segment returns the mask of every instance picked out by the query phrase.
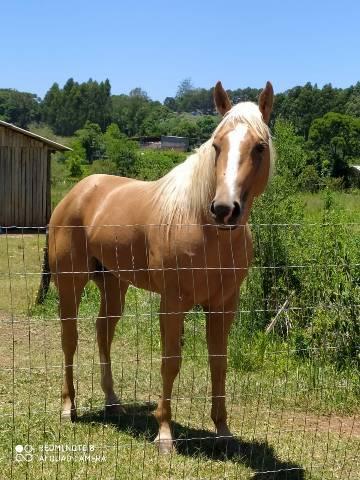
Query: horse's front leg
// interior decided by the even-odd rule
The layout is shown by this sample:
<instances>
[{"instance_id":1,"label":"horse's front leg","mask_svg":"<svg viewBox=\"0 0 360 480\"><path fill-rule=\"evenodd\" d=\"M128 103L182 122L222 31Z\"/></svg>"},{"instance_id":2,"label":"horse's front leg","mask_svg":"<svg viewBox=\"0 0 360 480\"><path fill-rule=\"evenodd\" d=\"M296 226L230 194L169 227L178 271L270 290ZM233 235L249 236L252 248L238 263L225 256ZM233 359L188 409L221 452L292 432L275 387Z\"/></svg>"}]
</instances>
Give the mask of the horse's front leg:
<instances>
[{"instance_id":1,"label":"horse's front leg","mask_svg":"<svg viewBox=\"0 0 360 480\"><path fill-rule=\"evenodd\" d=\"M181 340L183 329L184 316L185 316L184 308L176 302L172 302L167 299L165 301L162 297L160 309L160 324L162 347L162 355L161 372L163 384L162 396L159 402L158 407L155 413L159 426L159 432L155 440L159 447L160 452L164 453L168 453L172 450L173 444L171 429L171 399L173 384L181 365Z\"/></svg>"},{"instance_id":2,"label":"horse's front leg","mask_svg":"<svg viewBox=\"0 0 360 480\"><path fill-rule=\"evenodd\" d=\"M206 327L206 334L212 385L212 402L211 417L215 425L219 445L231 447L231 443L232 436L227 423L227 415L225 399L225 388L227 364L227 350L228 336L234 317L237 300L234 298L225 305L208 307Z\"/></svg>"}]
</instances>

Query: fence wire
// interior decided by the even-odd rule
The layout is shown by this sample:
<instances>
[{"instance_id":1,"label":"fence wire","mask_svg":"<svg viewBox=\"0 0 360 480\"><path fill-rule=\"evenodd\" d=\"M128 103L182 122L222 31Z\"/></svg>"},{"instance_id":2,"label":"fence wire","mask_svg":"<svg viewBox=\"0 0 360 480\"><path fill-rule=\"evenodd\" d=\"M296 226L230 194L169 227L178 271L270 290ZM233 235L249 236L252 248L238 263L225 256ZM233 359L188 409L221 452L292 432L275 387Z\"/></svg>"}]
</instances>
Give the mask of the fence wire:
<instances>
[{"instance_id":1,"label":"fence wire","mask_svg":"<svg viewBox=\"0 0 360 480\"><path fill-rule=\"evenodd\" d=\"M211 278L217 275L219 295L225 300L228 275L235 279L248 267L236 261L237 255L231 232L221 232L229 238L220 242L213 258L203 251L204 264L198 265L189 245L187 261L173 253L173 261L151 266L151 245L145 240L142 246L129 244L127 259L119 258L119 236L144 225L105 225L101 227L114 233L112 245L97 245L97 262L93 262L92 245L87 244L81 253L72 240L66 268L55 268L52 278L87 276L89 281L82 293L78 315L68 315L65 307L59 322L59 294L53 282L42 305L35 304L42 274L46 236L44 230L10 227L0 229L0 478L59 479L141 479L221 479L225 478L290 479L357 479L360 475L360 323L360 223L325 224L253 224L254 260L240 290L240 301L235 308L201 306L196 301L204 291L212 294ZM182 335L181 368L172 390L172 435L174 447L168 455L160 454L155 439L159 428L154 414L162 390L161 363L179 360L180 354L168 355L162 351L159 321L171 320L182 313L186 314ZM206 350L206 312L208 316L234 316L228 341L226 395L228 425L234 438L215 430L210 414L212 402L225 397L212 392L209 359L216 362L225 356ZM110 310L110 291L106 286L107 276L131 284L126 294L123 314L116 327L111 353L114 389L118 397L114 403L108 398L105 405L100 376L110 364L98 355L96 322L108 325L119 317ZM170 288L181 296L185 286L195 296L191 309L169 309L159 314L160 298L158 293L137 287L147 275L152 286L152 276L165 278L171 278ZM77 417L71 421L62 416L64 366L73 368ZM71 362L64 361L61 338L62 328L77 319L76 353ZM94 280L105 285L103 292L104 311L99 313L100 294ZM55 227L60 230L69 229L71 236L92 227ZM222 264L222 249L231 253L232 264ZM79 254L86 256L86 268L77 268ZM164 226L146 225L146 236ZM72 294L65 302L74 302L78 294L73 283ZM139 250L148 264L141 264ZM188 225L189 233L198 226Z\"/></svg>"}]
</instances>

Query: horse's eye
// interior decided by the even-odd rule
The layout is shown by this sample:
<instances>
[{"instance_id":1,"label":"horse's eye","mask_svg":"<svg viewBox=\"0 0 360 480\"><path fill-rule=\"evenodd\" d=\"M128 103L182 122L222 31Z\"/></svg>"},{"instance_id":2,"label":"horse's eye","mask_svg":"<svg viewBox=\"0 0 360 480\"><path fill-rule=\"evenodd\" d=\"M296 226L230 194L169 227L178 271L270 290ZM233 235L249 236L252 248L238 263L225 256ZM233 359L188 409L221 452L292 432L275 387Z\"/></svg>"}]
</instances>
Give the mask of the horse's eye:
<instances>
[{"instance_id":1,"label":"horse's eye","mask_svg":"<svg viewBox=\"0 0 360 480\"><path fill-rule=\"evenodd\" d=\"M266 145L265 143L258 143L254 148L256 152L261 153L263 153L265 149Z\"/></svg>"}]
</instances>

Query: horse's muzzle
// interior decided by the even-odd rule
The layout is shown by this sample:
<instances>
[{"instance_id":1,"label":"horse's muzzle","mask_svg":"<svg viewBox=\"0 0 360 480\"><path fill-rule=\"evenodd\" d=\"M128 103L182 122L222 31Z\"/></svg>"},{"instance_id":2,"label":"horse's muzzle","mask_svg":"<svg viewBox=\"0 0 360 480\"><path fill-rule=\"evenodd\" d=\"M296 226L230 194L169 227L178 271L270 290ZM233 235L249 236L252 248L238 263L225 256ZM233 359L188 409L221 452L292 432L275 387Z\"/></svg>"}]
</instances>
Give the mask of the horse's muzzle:
<instances>
[{"instance_id":1,"label":"horse's muzzle","mask_svg":"<svg viewBox=\"0 0 360 480\"><path fill-rule=\"evenodd\" d=\"M213 219L218 225L230 227L232 226L236 226L241 215L241 208L239 202L233 202L233 204L229 204L222 202L212 201L210 208L210 212Z\"/></svg>"}]
</instances>

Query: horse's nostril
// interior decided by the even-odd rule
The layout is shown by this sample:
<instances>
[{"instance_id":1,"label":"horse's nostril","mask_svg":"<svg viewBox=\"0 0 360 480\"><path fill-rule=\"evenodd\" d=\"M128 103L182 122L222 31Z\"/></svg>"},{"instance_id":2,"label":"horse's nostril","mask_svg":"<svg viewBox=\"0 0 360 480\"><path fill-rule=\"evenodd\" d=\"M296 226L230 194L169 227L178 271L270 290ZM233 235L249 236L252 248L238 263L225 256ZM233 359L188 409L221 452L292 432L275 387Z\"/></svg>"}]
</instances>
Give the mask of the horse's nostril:
<instances>
[{"instance_id":1,"label":"horse's nostril","mask_svg":"<svg viewBox=\"0 0 360 480\"><path fill-rule=\"evenodd\" d=\"M239 202L236 202L235 200L234 204L234 208L232 214L234 218L239 217L241 212L241 208Z\"/></svg>"},{"instance_id":2,"label":"horse's nostril","mask_svg":"<svg viewBox=\"0 0 360 480\"><path fill-rule=\"evenodd\" d=\"M211 211L218 221L224 221L224 219L230 215L233 209L231 205L226 204L214 201L211 205L210 209Z\"/></svg>"}]
</instances>

